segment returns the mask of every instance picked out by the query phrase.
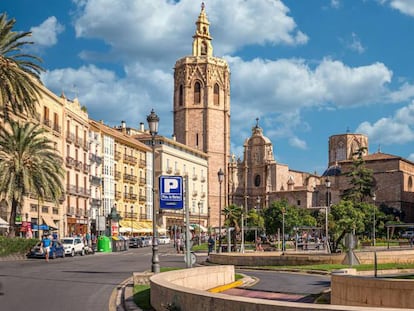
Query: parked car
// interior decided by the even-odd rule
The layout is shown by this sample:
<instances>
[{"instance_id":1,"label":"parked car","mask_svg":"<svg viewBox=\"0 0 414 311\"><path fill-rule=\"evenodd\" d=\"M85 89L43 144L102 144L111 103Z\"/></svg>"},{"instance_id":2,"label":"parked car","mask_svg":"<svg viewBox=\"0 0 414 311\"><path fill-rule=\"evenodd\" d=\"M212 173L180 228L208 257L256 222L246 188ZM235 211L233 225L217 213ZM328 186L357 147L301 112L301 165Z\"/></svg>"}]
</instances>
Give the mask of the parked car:
<instances>
[{"instance_id":1,"label":"parked car","mask_svg":"<svg viewBox=\"0 0 414 311\"><path fill-rule=\"evenodd\" d=\"M404 232L401 234L402 239L403 238L410 238L414 237L414 231L410 230L408 230Z\"/></svg>"},{"instance_id":2,"label":"parked car","mask_svg":"<svg viewBox=\"0 0 414 311\"><path fill-rule=\"evenodd\" d=\"M169 237L167 236L159 236L158 241L159 244L169 244L171 241Z\"/></svg>"},{"instance_id":3,"label":"parked car","mask_svg":"<svg viewBox=\"0 0 414 311\"><path fill-rule=\"evenodd\" d=\"M76 254L85 255L85 246L81 238L75 237L65 237L61 239L61 241L65 250L65 255L75 256Z\"/></svg>"},{"instance_id":4,"label":"parked car","mask_svg":"<svg viewBox=\"0 0 414 311\"><path fill-rule=\"evenodd\" d=\"M132 237L129 240L129 247L132 248L136 248L143 247L143 241L140 239L142 238Z\"/></svg>"},{"instance_id":5,"label":"parked car","mask_svg":"<svg viewBox=\"0 0 414 311\"><path fill-rule=\"evenodd\" d=\"M142 242L142 246L144 247L147 247L152 245L152 237L144 236L140 237L140 238Z\"/></svg>"},{"instance_id":6,"label":"parked car","mask_svg":"<svg viewBox=\"0 0 414 311\"><path fill-rule=\"evenodd\" d=\"M64 258L65 254L64 247L61 242L57 241L52 241L50 249L49 258L55 259L55 258L59 257ZM45 258L45 253L42 247L41 246L41 242L38 242L35 246L31 248L31 249L27 255L28 258Z\"/></svg>"}]
</instances>

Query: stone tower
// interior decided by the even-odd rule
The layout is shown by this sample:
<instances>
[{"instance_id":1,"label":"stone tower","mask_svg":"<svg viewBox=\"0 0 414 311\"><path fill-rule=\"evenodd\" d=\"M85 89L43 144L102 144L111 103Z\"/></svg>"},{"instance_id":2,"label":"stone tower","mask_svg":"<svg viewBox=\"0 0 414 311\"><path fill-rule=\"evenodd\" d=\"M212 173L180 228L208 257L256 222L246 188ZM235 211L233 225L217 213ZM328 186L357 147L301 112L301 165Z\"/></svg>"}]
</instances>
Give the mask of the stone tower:
<instances>
[{"instance_id":1,"label":"stone tower","mask_svg":"<svg viewBox=\"0 0 414 311\"><path fill-rule=\"evenodd\" d=\"M174 105L173 109L174 115L174 134L178 142L200 150L208 154L209 158L208 181L208 205L210 212L210 226L218 226L220 187L217 174L220 168L225 173L221 188L221 207L224 208L227 204L227 184L228 176L227 169L230 153L230 73L228 64L225 60L213 56L212 38L210 34L209 25L203 2L196 24L196 30L193 38L192 55L181 58L176 62L174 70ZM193 178L190 173L189 178Z\"/></svg>"},{"instance_id":2,"label":"stone tower","mask_svg":"<svg viewBox=\"0 0 414 311\"><path fill-rule=\"evenodd\" d=\"M330 136L329 141L329 162L328 166L336 165L339 161L350 160L354 157L354 153L358 151L358 149L362 148L366 148L364 155L368 155L368 137L362 134L346 133L347 134L342 134Z\"/></svg>"}]
</instances>

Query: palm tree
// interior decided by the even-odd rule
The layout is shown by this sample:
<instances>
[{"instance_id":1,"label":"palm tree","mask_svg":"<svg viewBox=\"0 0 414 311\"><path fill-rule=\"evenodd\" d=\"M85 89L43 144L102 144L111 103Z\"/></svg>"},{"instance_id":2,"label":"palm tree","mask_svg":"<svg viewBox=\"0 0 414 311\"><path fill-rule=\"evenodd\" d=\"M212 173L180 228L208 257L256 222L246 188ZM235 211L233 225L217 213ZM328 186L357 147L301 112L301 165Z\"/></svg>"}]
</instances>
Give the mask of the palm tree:
<instances>
[{"instance_id":1,"label":"palm tree","mask_svg":"<svg viewBox=\"0 0 414 311\"><path fill-rule=\"evenodd\" d=\"M22 48L34 42L25 40L31 36L31 32L16 32L12 30L16 21L13 19L7 20L7 15L4 13L0 15L0 108L3 109L6 116L9 109L15 114L22 113L30 114L32 117L36 111L36 101L40 96L40 85L41 83L39 75L44 69L38 63L43 62L40 58L22 52Z\"/></svg>"},{"instance_id":2,"label":"palm tree","mask_svg":"<svg viewBox=\"0 0 414 311\"><path fill-rule=\"evenodd\" d=\"M10 229L9 236L15 235L15 219L18 210L21 210L25 196L30 193L36 194L40 201L49 198L58 203L64 192L62 180L64 175L64 171L62 167L62 159L55 151L49 139L45 137L45 130L38 125L27 123L22 125L17 121L9 120L0 130L0 194L11 206L10 221Z\"/></svg>"},{"instance_id":3,"label":"palm tree","mask_svg":"<svg viewBox=\"0 0 414 311\"><path fill-rule=\"evenodd\" d=\"M223 213L225 216L225 225L229 227L234 227L234 229L231 233L231 239L235 249L237 244L237 238L236 240L237 235L240 231L240 224L242 216L243 211L241 206L236 206L238 205L231 204L223 209Z\"/></svg>"}]
</instances>

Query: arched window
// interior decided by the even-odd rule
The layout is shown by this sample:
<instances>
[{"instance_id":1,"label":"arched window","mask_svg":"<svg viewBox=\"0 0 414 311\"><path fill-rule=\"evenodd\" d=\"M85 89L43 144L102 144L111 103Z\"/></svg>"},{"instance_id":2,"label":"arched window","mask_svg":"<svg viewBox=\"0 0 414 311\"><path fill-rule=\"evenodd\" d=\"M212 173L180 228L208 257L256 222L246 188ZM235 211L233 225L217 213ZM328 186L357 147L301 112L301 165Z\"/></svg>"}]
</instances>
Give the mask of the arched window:
<instances>
[{"instance_id":1,"label":"arched window","mask_svg":"<svg viewBox=\"0 0 414 311\"><path fill-rule=\"evenodd\" d=\"M184 99L183 96L184 96L183 93L183 85L180 85L179 90L179 96L178 103L179 101L179 106L182 106L183 104Z\"/></svg>"},{"instance_id":2,"label":"arched window","mask_svg":"<svg viewBox=\"0 0 414 311\"><path fill-rule=\"evenodd\" d=\"M200 82L196 82L194 86L194 104L200 104L201 102L201 87Z\"/></svg>"},{"instance_id":3,"label":"arched window","mask_svg":"<svg viewBox=\"0 0 414 311\"><path fill-rule=\"evenodd\" d=\"M203 56L207 55L207 45L205 41L204 40L201 44L201 55Z\"/></svg>"},{"instance_id":4,"label":"arched window","mask_svg":"<svg viewBox=\"0 0 414 311\"><path fill-rule=\"evenodd\" d=\"M219 86L220 85L216 84L214 86L214 105L218 105L220 104L219 91Z\"/></svg>"}]
</instances>

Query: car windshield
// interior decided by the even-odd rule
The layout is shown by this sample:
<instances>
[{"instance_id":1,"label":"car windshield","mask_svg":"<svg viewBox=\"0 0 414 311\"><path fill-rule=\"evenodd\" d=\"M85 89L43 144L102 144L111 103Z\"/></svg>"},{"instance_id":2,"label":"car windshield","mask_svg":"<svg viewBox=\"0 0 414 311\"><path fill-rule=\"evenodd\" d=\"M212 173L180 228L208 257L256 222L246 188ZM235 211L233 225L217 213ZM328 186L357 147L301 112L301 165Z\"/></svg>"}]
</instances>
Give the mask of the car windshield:
<instances>
[{"instance_id":1,"label":"car windshield","mask_svg":"<svg viewBox=\"0 0 414 311\"><path fill-rule=\"evenodd\" d=\"M63 239L62 242L64 244L73 244L73 239Z\"/></svg>"}]
</instances>

